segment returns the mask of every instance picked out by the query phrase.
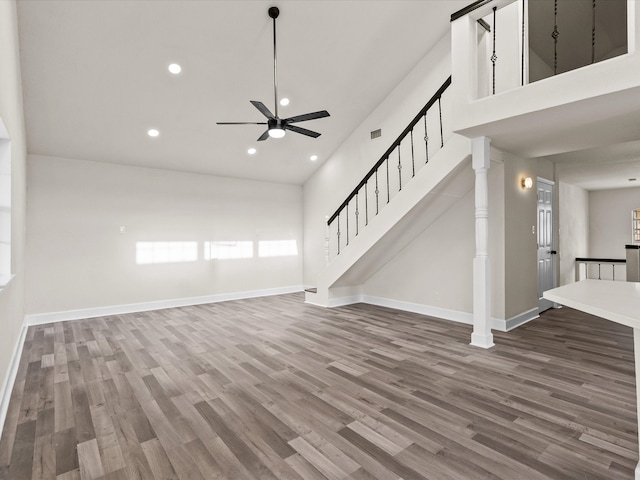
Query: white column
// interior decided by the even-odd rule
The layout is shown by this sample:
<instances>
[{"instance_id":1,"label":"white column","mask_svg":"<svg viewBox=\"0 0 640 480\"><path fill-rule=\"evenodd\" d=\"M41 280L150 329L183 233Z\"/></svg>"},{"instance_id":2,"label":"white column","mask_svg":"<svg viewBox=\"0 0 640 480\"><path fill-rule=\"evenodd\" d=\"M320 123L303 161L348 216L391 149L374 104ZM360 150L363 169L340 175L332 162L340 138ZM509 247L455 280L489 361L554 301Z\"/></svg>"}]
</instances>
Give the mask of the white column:
<instances>
[{"instance_id":1,"label":"white column","mask_svg":"<svg viewBox=\"0 0 640 480\"><path fill-rule=\"evenodd\" d=\"M475 172L475 221L476 253L473 263L473 332L471 336L471 345L483 348L489 348L494 346L491 330L490 303L491 290L490 285L490 270L488 250L489 238L488 207L488 170L490 166L490 137L480 137L471 140L472 144L472 166Z\"/></svg>"}]
</instances>

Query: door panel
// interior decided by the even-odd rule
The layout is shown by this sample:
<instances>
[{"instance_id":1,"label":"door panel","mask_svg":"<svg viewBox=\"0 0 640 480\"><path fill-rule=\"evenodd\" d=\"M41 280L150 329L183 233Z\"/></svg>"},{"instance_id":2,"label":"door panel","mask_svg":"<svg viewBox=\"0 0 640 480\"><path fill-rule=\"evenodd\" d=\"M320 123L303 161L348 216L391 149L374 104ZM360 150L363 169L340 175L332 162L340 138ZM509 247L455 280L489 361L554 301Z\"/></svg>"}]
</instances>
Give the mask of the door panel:
<instances>
[{"instance_id":1,"label":"door panel","mask_svg":"<svg viewBox=\"0 0 640 480\"><path fill-rule=\"evenodd\" d=\"M553 306L553 303L543 298L543 292L555 287L555 252L553 243L554 239L553 224L553 204L554 184L542 179L538 179L537 185L538 235L537 234L538 244L537 254L538 262L538 285L539 311L543 311Z\"/></svg>"}]
</instances>

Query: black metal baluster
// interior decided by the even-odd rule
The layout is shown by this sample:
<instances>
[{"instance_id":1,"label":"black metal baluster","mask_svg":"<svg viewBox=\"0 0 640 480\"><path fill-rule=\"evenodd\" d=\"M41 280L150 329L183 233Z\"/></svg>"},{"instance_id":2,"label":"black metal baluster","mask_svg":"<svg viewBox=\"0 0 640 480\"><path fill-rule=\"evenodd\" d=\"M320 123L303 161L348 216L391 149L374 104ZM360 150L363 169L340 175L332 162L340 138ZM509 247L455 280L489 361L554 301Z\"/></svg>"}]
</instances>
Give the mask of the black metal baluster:
<instances>
[{"instance_id":1,"label":"black metal baluster","mask_svg":"<svg viewBox=\"0 0 640 480\"><path fill-rule=\"evenodd\" d=\"M441 148L444 146L443 131L442 112L441 103L441 95L439 98L438 96L439 114L440 129L441 137Z\"/></svg>"},{"instance_id":2,"label":"black metal baluster","mask_svg":"<svg viewBox=\"0 0 640 480\"><path fill-rule=\"evenodd\" d=\"M401 173L402 169L401 158L401 148L399 143L398 145L398 164L397 169L398 167L399 181L399 191L403 190L402 189L402 178Z\"/></svg>"},{"instance_id":3,"label":"black metal baluster","mask_svg":"<svg viewBox=\"0 0 640 480\"><path fill-rule=\"evenodd\" d=\"M492 55L490 59L492 63L492 93L495 94L495 89L496 79L495 77L497 56L496 53L496 15L497 7L493 7L493 50Z\"/></svg>"},{"instance_id":4,"label":"black metal baluster","mask_svg":"<svg viewBox=\"0 0 640 480\"><path fill-rule=\"evenodd\" d=\"M595 63L595 52L596 30L596 0L592 0L592 48L591 63Z\"/></svg>"},{"instance_id":5,"label":"black metal baluster","mask_svg":"<svg viewBox=\"0 0 640 480\"><path fill-rule=\"evenodd\" d=\"M338 242L337 247L337 255L341 254L340 253L340 238L341 234L340 229L340 215L338 215L337 220L337 238Z\"/></svg>"},{"instance_id":6,"label":"black metal baluster","mask_svg":"<svg viewBox=\"0 0 640 480\"><path fill-rule=\"evenodd\" d=\"M525 62L525 6L525 2L526 1L522 0L522 39L521 44L522 42L521 63L521 86L524 86Z\"/></svg>"},{"instance_id":7,"label":"black metal baluster","mask_svg":"<svg viewBox=\"0 0 640 480\"><path fill-rule=\"evenodd\" d=\"M349 244L349 205L347 202L346 209L346 246L350 245Z\"/></svg>"},{"instance_id":8,"label":"black metal baluster","mask_svg":"<svg viewBox=\"0 0 640 480\"><path fill-rule=\"evenodd\" d=\"M369 225L368 224L368 181L366 182L365 183L365 226Z\"/></svg>"},{"instance_id":9,"label":"black metal baluster","mask_svg":"<svg viewBox=\"0 0 640 480\"><path fill-rule=\"evenodd\" d=\"M359 192L358 192L355 197L356 201L355 208L356 208L355 212L356 230L355 236L358 236L359 232L359 201L358 203L359 196Z\"/></svg>"},{"instance_id":10,"label":"black metal baluster","mask_svg":"<svg viewBox=\"0 0 640 480\"><path fill-rule=\"evenodd\" d=\"M386 161L386 170L387 190L387 202L388 204L390 200L390 196L389 177L389 159L387 156Z\"/></svg>"},{"instance_id":11,"label":"black metal baluster","mask_svg":"<svg viewBox=\"0 0 640 480\"><path fill-rule=\"evenodd\" d=\"M424 135L426 154L426 159L425 163L428 163L429 159L429 155L428 140L429 140L427 128L427 113L426 111L424 117L424 121L425 137Z\"/></svg>"},{"instance_id":12,"label":"black metal baluster","mask_svg":"<svg viewBox=\"0 0 640 480\"><path fill-rule=\"evenodd\" d=\"M376 169L375 172L375 181L376 187L375 191L376 199L376 216L379 212L379 196L378 177L378 169Z\"/></svg>"},{"instance_id":13,"label":"black metal baluster","mask_svg":"<svg viewBox=\"0 0 640 480\"><path fill-rule=\"evenodd\" d=\"M558 0L554 0L554 29L551 35L554 40L554 75L558 74L557 73L557 63L558 65L557 56L557 45L558 41L559 33L557 25L557 20Z\"/></svg>"},{"instance_id":14,"label":"black metal baluster","mask_svg":"<svg viewBox=\"0 0 640 480\"><path fill-rule=\"evenodd\" d=\"M615 281L615 266L617 265L613 264L612 265L612 280Z\"/></svg>"},{"instance_id":15,"label":"black metal baluster","mask_svg":"<svg viewBox=\"0 0 640 480\"><path fill-rule=\"evenodd\" d=\"M415 164L414 149L413 132L413 128L410 132L411 149L412 169L412 178L415 177Z\"/></svg>"}]
</instances>

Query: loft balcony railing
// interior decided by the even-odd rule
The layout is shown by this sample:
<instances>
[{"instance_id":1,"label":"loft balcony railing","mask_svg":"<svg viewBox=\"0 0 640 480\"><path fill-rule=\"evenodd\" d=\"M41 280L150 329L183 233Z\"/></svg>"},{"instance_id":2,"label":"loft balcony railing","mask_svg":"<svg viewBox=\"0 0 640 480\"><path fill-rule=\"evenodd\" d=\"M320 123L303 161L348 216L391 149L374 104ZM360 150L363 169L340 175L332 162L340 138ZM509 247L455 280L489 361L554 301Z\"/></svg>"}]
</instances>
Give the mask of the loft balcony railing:
<instances>
[{"instance_id":1,"label":"loft balcony railing","mask_svg":"<svg viewBox=\"0 0 640 480\"><path fill-rule=\"evenodd\" d=\"M626 259L589 258L579 257L575 259L575 282L585 279L596 279L603 280L624 281L626 278Z\"/></svg>"},{"instance_id":2,"label":"loft balcony railing","mask_svg":"<svg viewBox=\"0 0 640 480\"><path fill-rule=\"evenodd\" d=\"M476 51L478 82L477 88L478 98L489 96L602 61L628 52L627 0L479 0L451 15L452 22L468 15L477 20L478 28Z\"/></svg>"},{"instance_id":3,"label":"loft balcony railing","mask_svg":"<svg viewBox=\"0 0 640 480\"><path fill-rule=\"evenodd\" d=\"M328 231L328 259L333 258L348 246L351 240L357 236L382 209L416 174L445 143L445 130L443 126L443 97L451 83L451 77L449 77L357 185L327 221Z\"/></svg>"}]
</instances>

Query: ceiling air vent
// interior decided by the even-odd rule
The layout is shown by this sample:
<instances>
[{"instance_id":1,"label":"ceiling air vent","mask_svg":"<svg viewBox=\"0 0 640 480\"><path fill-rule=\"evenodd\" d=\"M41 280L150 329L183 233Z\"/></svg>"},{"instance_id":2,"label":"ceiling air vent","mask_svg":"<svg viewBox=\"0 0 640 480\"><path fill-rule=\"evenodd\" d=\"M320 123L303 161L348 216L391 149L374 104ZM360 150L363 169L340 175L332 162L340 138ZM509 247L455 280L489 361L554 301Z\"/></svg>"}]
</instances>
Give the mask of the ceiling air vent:
<instances>
[{"instance_id":1,"label":"ceiling air vent","mask_svg":"<svg viewBox=\"0 0 640 480\"><path fill-rule=\"evenodd\" d=\"M381 129L376 129L378 130L371 131L371 138L372 140L377 138L381 137Z\"/></svg>"}]
</instances>

